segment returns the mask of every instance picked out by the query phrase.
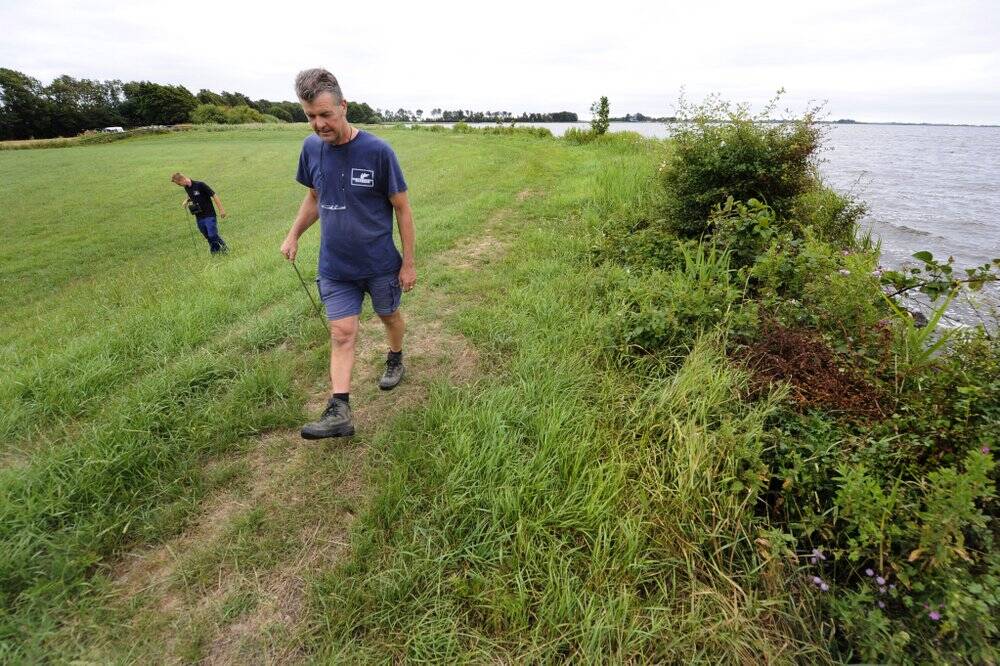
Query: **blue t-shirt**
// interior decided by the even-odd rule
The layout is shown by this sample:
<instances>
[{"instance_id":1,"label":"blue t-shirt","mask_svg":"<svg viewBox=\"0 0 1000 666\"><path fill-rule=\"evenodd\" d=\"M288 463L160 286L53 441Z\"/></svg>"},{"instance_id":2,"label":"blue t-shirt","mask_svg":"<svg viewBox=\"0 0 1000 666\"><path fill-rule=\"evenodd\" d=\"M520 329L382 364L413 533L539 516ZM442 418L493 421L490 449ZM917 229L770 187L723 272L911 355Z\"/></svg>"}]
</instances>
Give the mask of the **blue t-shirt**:
<instances>
[{"instance_id":1,"label":"blue t-shirt","mask_svg":"<svg viewBox=\"0 0 1000 666\"><path fill-rule=\"evenodd\" d=\"M354 139L342 145L327 144L314 134L306 138L301 151L296 179L300 183L316 190L318 197L321 243L318 272L324 277L336 280L356 280L400 271L402 259L393 241L392 232L393 210L389 197L407 189L401 169L394 153L387 143L367 132L359 131Z\"/></svg>"}]
</instances>

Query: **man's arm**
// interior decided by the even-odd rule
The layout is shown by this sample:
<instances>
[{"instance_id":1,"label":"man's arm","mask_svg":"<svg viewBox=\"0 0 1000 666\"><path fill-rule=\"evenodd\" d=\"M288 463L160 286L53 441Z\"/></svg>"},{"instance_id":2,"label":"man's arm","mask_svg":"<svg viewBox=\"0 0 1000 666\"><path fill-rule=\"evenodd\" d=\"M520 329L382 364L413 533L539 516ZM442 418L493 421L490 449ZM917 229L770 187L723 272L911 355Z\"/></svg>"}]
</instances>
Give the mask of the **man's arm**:
<instances>
[{"instance_id":1,"label":"man's arm","mask_svg":"<svg viewBox=\"0 0 1000 666\"><path fill-rule=\"evenodd\" d=\"M402 252L403 262L399 275L400 285L404 291L409 291L416 284L415 259L415 229L411 209L406 191L401 191L390 197L390 201L393 206L402 244Z\"/></svg>"},{"instance_id":2,"label":"man's arm","mask_svg":"<svg viewBox=\"0 0 1000 666\"><path fill-rule=\"evenodd\" d=\"M222 203L217 194L212 194L212 198L219 210L220 216L224 219L227 215L222 204Z\"/></svg>"},{"instance_id":3,"label":"man's arm","mask_svg":"<svg viewBox=\"0 0 1000 666\"><path fill-rule=\"evenodd\" d=\"M280 251L289 261L294 261L297 253L297 244L300 237L318 218L318 199L315 189L309 188L305 196L291 228L282 243Z\"/></svg>"}]
</instances>

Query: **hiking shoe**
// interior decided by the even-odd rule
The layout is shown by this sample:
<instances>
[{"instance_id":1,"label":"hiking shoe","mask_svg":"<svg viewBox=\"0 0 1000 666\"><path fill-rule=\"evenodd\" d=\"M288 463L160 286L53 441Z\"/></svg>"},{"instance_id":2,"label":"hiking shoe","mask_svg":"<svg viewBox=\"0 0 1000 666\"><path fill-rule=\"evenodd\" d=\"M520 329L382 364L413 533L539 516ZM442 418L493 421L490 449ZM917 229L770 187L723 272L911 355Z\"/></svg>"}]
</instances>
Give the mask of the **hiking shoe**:
<instances>
[{"instance_id":1,"label":"hiking shoe","mask_svg":"<svg viewBox=\"0 0 1000 666\"><path fill-rule=\"evenodd\" d=\"M336 398L331 398L319 420L305 425L301 431L301 437L310 440L334 437L352 436L355 432L349 403Z\"/></svg>"},{"instance_id":2,"label":"hiking shoe","mask_svg":"<svg viewBox=\"0 0 1000 666\"><path fill-rule=\"evenodd\" d=\"M387 357L386 368L379 381L379 388L382 390L390 390L396 387L402 379L405 373L405 368L400 357L394 359L391 355Z\"/></svg>"}]
</instances>

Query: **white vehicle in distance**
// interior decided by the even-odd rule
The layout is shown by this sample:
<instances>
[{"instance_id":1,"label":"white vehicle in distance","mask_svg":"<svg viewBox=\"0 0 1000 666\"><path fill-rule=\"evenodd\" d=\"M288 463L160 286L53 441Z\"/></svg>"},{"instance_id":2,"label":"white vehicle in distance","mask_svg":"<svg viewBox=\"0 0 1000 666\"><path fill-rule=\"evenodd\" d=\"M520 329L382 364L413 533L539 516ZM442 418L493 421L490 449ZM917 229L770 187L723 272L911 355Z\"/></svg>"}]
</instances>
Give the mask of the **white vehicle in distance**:
<instances>
[{"instance_id":1,"label":"white vehicle in distance","mask_svg":"<svg viewBox=\"0 0 1000 666\"><path fill-rule=\"evenodd\" d=\"M98 131L104 132L115 133L123 133L125 130L120 126L113 126L109 127L105 127Z\"/></svg>"}]
</instances>

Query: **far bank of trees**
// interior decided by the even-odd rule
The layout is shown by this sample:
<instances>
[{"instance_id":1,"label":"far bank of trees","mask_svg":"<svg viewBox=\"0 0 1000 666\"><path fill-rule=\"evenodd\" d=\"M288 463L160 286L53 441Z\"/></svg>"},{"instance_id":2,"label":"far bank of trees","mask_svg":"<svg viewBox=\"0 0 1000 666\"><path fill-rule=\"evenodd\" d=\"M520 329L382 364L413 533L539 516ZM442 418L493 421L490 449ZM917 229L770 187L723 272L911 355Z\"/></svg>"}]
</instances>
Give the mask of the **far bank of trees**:
<instances>
[{"instance_id":1,"label":"far bank of trees","mask_svg":"<svg viewBox=\"0 0 1000 666\"><path fill-rule=\"evenodd\" d=\"M243 93L202 89L195 94L182 85L168 85L145 81L133 81L77 79L67 75L60 76L47 85L24 73L0 67L0 140L34 139L75 136L84 132L110 126L130 128L154 125L172 125L189 122L200 123L305 122L306 117L297 101L254 100ZM569 111L515 114L505 111L448 110L436 108L429 111L400 108L395 110L375 108L366 103L348 100L348 120L353 123L418 122L512 123L519 122L578 122L577 114Z\"/></svg>"}]
</instances>

